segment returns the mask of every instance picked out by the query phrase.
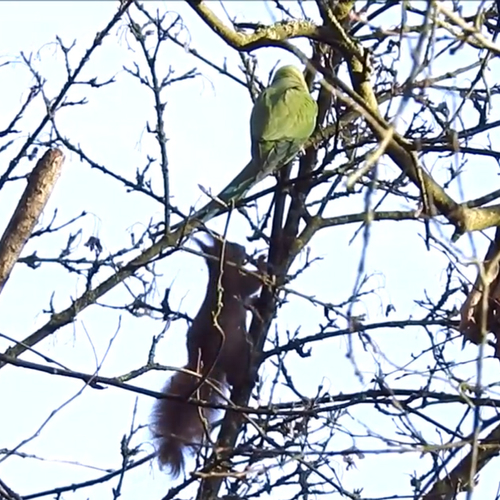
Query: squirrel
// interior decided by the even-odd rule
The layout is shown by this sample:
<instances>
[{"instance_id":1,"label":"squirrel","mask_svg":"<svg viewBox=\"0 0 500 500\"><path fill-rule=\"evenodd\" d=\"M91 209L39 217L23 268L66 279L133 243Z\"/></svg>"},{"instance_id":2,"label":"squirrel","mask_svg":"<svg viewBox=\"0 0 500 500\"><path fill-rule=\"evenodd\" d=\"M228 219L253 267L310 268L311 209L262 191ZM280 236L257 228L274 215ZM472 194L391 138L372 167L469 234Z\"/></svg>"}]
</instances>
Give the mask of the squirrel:
<instances>
[{"instance_id":1,"label":"squirrel","mask_svg":"<svg viewBox=\"0 0 500 500\"><path fill-rule=\"evenodd\" d=\"M252 345L246 326L247 306L248 298L258 291L263 281L256 275L242 272L241 268L247 257L244 247L236 243L224 241L212 237L211 245L195 239L197 244L205 254L209 275L205 298L187 333L188 362L184 369L199 374L195 376L183 371L176 372L166 383L162 393L181 396L183 400L158 399L152 411L152 430L157 442L159 466L168 466L173 477L177 477L184 466L183 450L196 450L205 433L205 422L210 422L216 410L208 408L200 408L186 401L191 397L216 404L221 400L213 384L221 390L228 385L239 386L248 375ZM257 263L258 270L263 273L265 266L264 257L260 257ZM212 385L206 382L207 377Z\"/></svg>"}]
</instances>

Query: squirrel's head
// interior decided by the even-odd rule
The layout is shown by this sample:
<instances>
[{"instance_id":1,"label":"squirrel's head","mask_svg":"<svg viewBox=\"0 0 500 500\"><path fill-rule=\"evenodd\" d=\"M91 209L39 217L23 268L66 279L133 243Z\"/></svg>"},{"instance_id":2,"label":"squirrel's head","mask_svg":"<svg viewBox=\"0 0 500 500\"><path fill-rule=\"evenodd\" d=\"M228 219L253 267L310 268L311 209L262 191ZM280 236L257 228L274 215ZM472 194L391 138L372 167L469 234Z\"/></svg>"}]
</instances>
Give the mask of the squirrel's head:
<instances>
[{"instance_id":1,"label":"squirrel's head","mask_svg":"<svg viewBox=\"0 0 500 500\"><path fill-rule=\"evenodd\" d=\"M238 266L243 265L247 259L247 255L244 247L243 246L233 242L225 241L209 234L211 240L209 244L197 238L193 238L202 251L209 256L213 256L219 259L222 253L225 262L230 262ZM211 268L215 266L219 267L218 260L207 258L206 257L207 265Z\"/></svg>"}]
</instances>

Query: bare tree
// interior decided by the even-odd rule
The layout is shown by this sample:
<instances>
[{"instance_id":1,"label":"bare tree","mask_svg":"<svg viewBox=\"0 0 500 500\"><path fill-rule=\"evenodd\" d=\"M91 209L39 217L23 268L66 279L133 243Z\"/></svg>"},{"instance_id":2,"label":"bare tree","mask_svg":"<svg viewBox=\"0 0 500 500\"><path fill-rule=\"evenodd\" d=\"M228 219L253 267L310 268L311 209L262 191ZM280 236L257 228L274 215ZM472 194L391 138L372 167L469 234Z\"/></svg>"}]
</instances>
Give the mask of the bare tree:
<instances>
[{"instance_id":1,"label":"bare tree","mask_svg":"<svg viewBox=\"0 0 500 500\"><path fill-rule=\"evenodd\" d=\"M500 451L498 286L500 236L490 232L500 226L497 133L498 10L495 2L425 2L329 0L268 3L269 19L249 21L251 3L215 3L193 0L167 6L124 0L80 56L76 56L79 45L56 37L56 51L66 72L64 82L55 93L43 73L44 60L22 53L19 59L33 81L14 117L2 117L0 191L10 196L28 184L16 210L6 202L0 253L0 289L3 301L26 285L21 278L45 284L47 301L36 303L37 328L25 336L0 325L0 382L13 387L25 374L43 381L43 399L62 394L50 413L38 415L37 426L23 424L24 401L38 409L34 394L7 393L0 413L12 412L19 423L14 443L4 425L0 432L0 499L127 497L134 479L141 475L141 497L157 497L153 483L163 498L307 498L325 495L355 499L407 498L441 500L463 497L499 498L496 457ZM187 206L172 177L183 170L182 159L171 160L168 129L170 96L211 71L239 91L244 88L250 104L270 80L261 65L266 49L297 62L303 69L319 108L317 127L295 164L284 167L272 182L256 186L245 199L221 207L215 218L204 225L193 216L198 206ZM157 398L176 399L158 392L168 376L186 364L165 365L163 354L181 346L197 307L184 308L179 281L163 279L188 255L199 269L186 291L204 293L202 259L189 243L191 234L215 229L249 248L254 263L268 260L261 293L251 306L252 362L246 377L215 405L192 395L191 404L219 409L220 421L206 425L207 435L179 481L148 471L155 454L148 429L148 414ZM139 163L132 173L99 159L94 148L68 133L67 111L75 123L95 96L114 88L123 79L137 83L150 102ZM89 200L97 175L113 190L106 203L142 204L146 218L128 219L129 243L104 242L88 213L66 213L49 204L41 223L35 228L62 165L62 179L71 175L68 159L83 167ZM95 437L98 427L117 426L124 438L115 443L119 459L112 467L99 461L104 449L95 449L92 465L76 448L70 462L87 473L80 479L50 463L59 480L35 490L25 478L46 473L51 441L38 445L56 419L66 420L67 433L83 441ZM108 47L127 53L128 62L119 74L90 76L93 62ZM74 349L81 349L85 334L95 356L95 370L86 372L61 344L78 328ZM120 355L123 334L137 354L122 372L108 372L106 358ZM99 413L100 402L115 397L129 424L115 424L115 414ZM204 30L219 46L217 54L196 44L196 30ZM211 125L203 109L192 109L185 89L184 112ZM188 70L169 63L173 50L183 51ZM27 130L27 114L44 106L37 124ZM205 156L205 169L215 171L220 158ZM122 154L132 156L135 145L122 141ZM238 134L248 135L247 124L232 124ZM21 307L23 317L32 314L30 298ZM223 185L201 186L210 197ZM74 423L75 414L89 422L88 428ZM62 300L59 278L70 287ZM132 106L136 95L129 95L123 107ZM7 71L14 62L6 59L0 71ZM432 277L422 288L419 275ZM86 321L100 332L87 333ZM100 116L92 116L93 126L98 127Z\"/></svg>"}]
</instances>

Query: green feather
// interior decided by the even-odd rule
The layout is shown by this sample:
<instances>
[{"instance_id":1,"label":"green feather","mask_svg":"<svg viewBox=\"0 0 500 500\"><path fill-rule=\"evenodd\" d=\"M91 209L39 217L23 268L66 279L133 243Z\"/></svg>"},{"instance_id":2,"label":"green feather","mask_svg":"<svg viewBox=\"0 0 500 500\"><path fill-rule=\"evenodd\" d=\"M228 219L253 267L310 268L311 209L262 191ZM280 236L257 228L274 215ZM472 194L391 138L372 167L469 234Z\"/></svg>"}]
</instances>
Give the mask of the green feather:
<instances>
[{"instance_id":1,"label":"green feather","mask_svg":"<svg viewBox=\"0 0 500 500\"><path fill-rule=\"evenodd\" d=\"M299 69L293 66L284 66L277 71L270 86L263 91L255 102L250 119L250 127L252 144L251 149L252 159L238 175L216 197L226 203L241 199L252 186L267 176L273 173L294 159L314 130L317 116L317 105L310 94L302 73ZM212 201L193 216L202 221L206 221L218 212L220 205L216 202Z\"/></svg>"}]
</instances>

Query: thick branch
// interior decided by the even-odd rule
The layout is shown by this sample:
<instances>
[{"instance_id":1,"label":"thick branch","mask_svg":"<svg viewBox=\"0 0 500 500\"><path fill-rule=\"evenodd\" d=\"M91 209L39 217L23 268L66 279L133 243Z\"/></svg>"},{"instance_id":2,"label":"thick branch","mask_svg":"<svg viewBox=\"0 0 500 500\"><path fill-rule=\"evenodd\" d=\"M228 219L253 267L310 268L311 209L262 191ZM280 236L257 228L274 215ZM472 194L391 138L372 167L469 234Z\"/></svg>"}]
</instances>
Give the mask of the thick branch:
<instances>
[{"instance_id":1,"label":"thick branch","mask_svg":"<svg viewBox=\"0 0 500 500\"><path fill-rule=\"evenodd\" d=\"M262 47L266 47L274 45L280 42L295 38L306 37L315 40L323 40L329 36L324 27L319 27L309 21L305 21L301 20L275 23L271 26L260 26L252 33L248 33L237 32L223 23L207 6L205 2L193 0L187 0L187 2L208 26L230 46L239 51L250 51Z\"/></svg>"},{"instance_id":2,"label":"thick branch","mask_svg":"<svg viewBox=\"0 0 500 500\"><path fill-rule=\"evenodd\" d=\"M344 102L349 106L359 108L371 130L380 142L385 144L385 151L394 162L422 192L423 199L427 199L430 208L434 207L456 227L458 235L467 231L474 231L500 225L500 210L496 207L489 207L478 209L471 209L456 203L432 177L419 166L411 143L398 135L391 126L385 122L380 113L377 100L370 82L370 69L368 63L368 55L356 44L349 37L338 21L333 16L330 20L332 28L336 31L337 44L348 64L354 93L339 79L333 77L332 81L348 95L346 96L332 88L333 92Z\"/></svg>"},{"instance_id":3,"label":"thick branch","mask_svg":"<svg viewBox=\"0 0 500 500\"><path fill-rule=\"evenodd\" d=\"M472 480L470 474L473 456L473 450L471 450L446 477L436 482L429 493L422 500L449 500L455 498L458 493L473 487ZM489 461L500 453L500 424L493 429L493 430L485 439L481 440L477 454L476 464L475 466L476 474L487 465Z\"/></svg>"},{"instance_id":4,"label":"thick branch","mask_svg":"<svg viewBox=\"0 0 500 500\"><path fill-rule=\"evenodd\" d=\"M323 218L318 217L318 228L335 226L361 222L366 223L373 221L380 221L384 220L391 221L414 220L419 220L419 215L417 211L378 211L370 213L363 212L355 214L347 214L335 217Z\"/></svg>"},{"instance_id":5,"label":"thick branch","mask_svg":"<svg viewBox=\"0 0 500 500\"><path fill-rule=\"evenodd\" d=\"M37 163L29 177L27 186L2 237L0 241L0 294L8 279L10 274L33 230L46 204L59 177L64 159L63 153L58 149L53 149L47 151Z\"/></svg>"}]
</instances>

